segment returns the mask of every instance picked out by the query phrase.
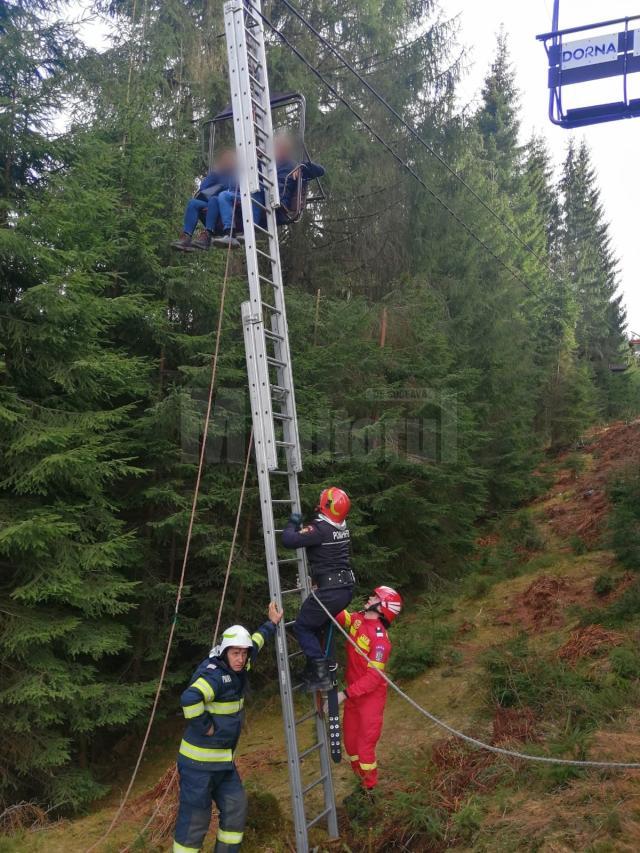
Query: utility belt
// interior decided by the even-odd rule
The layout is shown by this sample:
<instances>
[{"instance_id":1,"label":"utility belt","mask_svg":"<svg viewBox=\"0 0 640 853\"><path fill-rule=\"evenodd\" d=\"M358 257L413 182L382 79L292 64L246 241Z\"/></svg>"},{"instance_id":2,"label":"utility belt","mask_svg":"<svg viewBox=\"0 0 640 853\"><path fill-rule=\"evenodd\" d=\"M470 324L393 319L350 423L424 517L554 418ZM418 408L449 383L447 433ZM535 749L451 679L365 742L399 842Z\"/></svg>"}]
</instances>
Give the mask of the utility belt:
<instances>
[{"instance_id":1,"label":"utility belt","mask_svg":"<svg viewBox=\"0 0 640 853\"><path fill-rule=\"evenodd\" d=\"M318 590L348 586L354 586L356 582L355 576L352 570L339 570L337 571L332 571L317 575L312 578L312 583Z\"/></svg>"}]
</instances>

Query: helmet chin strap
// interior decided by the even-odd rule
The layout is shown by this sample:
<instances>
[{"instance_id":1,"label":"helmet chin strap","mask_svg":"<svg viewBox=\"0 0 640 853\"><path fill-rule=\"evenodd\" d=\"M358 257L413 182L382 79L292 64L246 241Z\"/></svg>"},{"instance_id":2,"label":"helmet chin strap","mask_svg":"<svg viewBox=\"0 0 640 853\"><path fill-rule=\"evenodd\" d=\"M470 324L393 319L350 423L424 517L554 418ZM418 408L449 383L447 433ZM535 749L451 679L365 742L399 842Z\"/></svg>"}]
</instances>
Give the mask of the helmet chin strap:
<instances>
[{"instance_id":1,"label":"helmet chin strap","mask_svg":"<svg viewBox=\"0 0 640 853\"><path fill-rule=\"evenodd\" d=\"M374 612L380 613L379 607L380 609L380 602L376 602L375 604L371 605L365 607L365 612Z\"/></svg>"}]
</instances>

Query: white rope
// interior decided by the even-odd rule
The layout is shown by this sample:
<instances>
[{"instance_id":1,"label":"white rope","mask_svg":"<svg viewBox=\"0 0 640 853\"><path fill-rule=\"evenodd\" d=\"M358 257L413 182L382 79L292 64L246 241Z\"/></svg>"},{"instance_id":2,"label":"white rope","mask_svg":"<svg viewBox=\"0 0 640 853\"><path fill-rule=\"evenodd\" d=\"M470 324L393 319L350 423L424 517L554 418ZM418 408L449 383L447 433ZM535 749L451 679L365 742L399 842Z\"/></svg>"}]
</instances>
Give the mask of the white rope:
<instances>
[{"instance_id":1,"label":"white rope","mask_svg":"<svg viewBox=\"0 0 640 853\"><path fill-rule=\"evenodd\" d=\"M476 748L509 757L532 762L565 766L586 767L609 769L640 769L640 762L615 762L567 759L533 755L490 745L457 730L422 707L396 684L382 670L376 670L381 677L407 702L430 721L455 737ZM311 594L333 623L358 653L364 658L370 660L365 652L359 648L354 641L329 611L312 589Z\"/></svg>"}]
</instances>

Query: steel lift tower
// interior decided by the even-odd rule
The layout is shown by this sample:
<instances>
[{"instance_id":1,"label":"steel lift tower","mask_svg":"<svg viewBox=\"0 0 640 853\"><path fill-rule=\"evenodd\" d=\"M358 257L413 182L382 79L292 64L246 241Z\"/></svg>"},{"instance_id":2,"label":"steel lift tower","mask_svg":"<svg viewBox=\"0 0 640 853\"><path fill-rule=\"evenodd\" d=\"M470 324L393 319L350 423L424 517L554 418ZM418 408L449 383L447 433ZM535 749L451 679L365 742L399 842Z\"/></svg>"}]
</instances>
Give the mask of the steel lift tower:
<instances>
[{"instance_id":1,"label":"steel lift tower","mask_svg":"<svg viewBox=\"0 0 640 853\"><path fill-rule=\"evenodd\" d=\"M271 598L290 611L294 600L304 600L309 593L310 581L303 550L294 557L281 556L277 536L290 512L301 512L298 479L302 467L276 218L280 203L274 149L274 137L260 0L227 0L224 12L234 130L238 163L249 294L249 300L242 305L242 314L267 570ZM308 830L324 820L330 837L338 837L337 820L327 728L311 700L309 710L297 716L293 695L304 686L292 684L290 660L303 654L299 650L289 652L287 632L293 621L283 622L278 626L276 648L297 849L298 853L309 853ZM303 725L310 720L316 724L311 740ZM324 795L317 806L318 790Z\"/></svg>"}]
</instances>

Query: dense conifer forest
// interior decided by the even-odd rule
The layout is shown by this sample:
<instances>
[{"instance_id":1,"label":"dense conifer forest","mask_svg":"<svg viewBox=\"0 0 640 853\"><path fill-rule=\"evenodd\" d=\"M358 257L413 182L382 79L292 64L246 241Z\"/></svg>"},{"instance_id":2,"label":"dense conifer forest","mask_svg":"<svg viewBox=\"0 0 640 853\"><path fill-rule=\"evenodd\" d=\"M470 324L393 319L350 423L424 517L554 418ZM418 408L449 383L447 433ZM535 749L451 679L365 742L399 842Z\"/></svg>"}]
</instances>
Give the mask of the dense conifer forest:
<instances>
[{"instance_id":1,"label":"dense conifer forest","mask_svg":"<svg viewBox=\"0 0 640 853\"><path fill-rule=\"evenodd\" d=\"M91 12L110 24L111 44L100 53L85 46L72 8L51 0L3 0L0 11L0 804L34 798L72 814L107 789L102 768L122 734L144 728L173 610L193 491L225 260L221 251L179 256L168 245L180 232L183 208L203 171L201 123L229 102L221 4L198 0L97 0ZM277 1L271 0L266 13L365 115L480 242L381 147L275 37L270 36L271 89L303 92L307 100L307 143L314 159L326 166L325 200L281 236L300 429L305 448L303 495L310 512L320 488L335 481L353 496L354 563L362 589L381 577L411 597L463 577L482 523L533 498L540 486L535 472L548 452L572 447L590 426L638 413L640 385L629 347L616 260L587 142L572 139L557 170L542 138L522 139L518 117L519 95L507 40L501 35L477 102L462 106L455 95L467 61L455 22L435 0L323 0L298 4L510 229L392 119ZM232 533L250 427L240 309L246 290L242 253L233 257L209 447L183 601L162 711L174 714L176 691L209 646ZM224 616L225 622L258 622L268 600L255 480L252 474Z\"/></svg>"}]
</instances>

